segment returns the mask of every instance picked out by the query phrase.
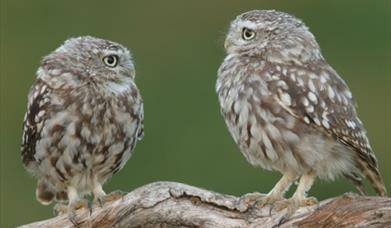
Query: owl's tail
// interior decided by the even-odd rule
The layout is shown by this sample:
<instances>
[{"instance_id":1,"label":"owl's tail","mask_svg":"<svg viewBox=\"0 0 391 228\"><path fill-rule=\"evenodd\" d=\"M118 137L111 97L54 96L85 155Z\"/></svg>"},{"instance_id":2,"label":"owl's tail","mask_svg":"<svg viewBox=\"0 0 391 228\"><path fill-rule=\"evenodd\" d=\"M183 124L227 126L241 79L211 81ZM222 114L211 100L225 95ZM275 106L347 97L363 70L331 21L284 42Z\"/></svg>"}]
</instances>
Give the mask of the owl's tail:
<instances>
[{"instance_id":1,"label":"owl's tail","mask_svg":"<svg viewBox=\"0 0 391 228\"><path fill-rule=\"evenodd\" d=\"M53 189L50 186L45 180L41 179L37 181L38 182L36 190L36 198L41 204L45 205L49 205L54 200L55 196Z\"/></svg>"},{"instance_id":2,"label":"owl's tail","mask_svg":"<svg viewBox=\"0 0 391 228\"><path fill-rule=\"evenodd\" d=\"M365 187L363 183L362 177L358 174L356 172L353 172L349 173L345 173L344 176L351 181L361 195L367 195L367 192Z\"/></svg>"},{"instance_id":3,"label":"owl's tail","mask_svg":"<svg viewBox=\"0 0 391 228\"><path fill-rule=\"evenodd\" d=\"M377 164L376 158L372 157L371 158L369 162L368 159L364 159L360 157L360 158L357 159L357 163L358 167L360 170L365 176L368 179L376 193L380 196L385 197L387 196L387 191L382 177L379 171Z\"/></svg>"}]
</instances>

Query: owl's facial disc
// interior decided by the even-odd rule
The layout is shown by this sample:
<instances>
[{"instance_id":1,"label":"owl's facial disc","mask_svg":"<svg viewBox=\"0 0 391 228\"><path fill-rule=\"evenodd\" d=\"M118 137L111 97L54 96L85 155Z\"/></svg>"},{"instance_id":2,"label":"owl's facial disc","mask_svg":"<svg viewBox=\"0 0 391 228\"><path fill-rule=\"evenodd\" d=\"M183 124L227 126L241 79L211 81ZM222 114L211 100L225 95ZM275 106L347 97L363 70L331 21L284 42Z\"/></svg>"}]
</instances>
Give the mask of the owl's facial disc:
<instances>
[{"instance_id":1,"label":"owl's facial disc","mask_svg":"<svg viewBox=\"0 0 391 228\"><path fill-rule=\"evenodd\" d=\"M226 50L229 54L234 53L238 53L245 52L254 48L256 48L264 45L263 43L265 42L262 31L259 29L259 25L253 22L249 21L241 21L237 19L231 23L230 30L226 38L224 46Z\"/></svg>"},{"instance_id":2,"label":"owl's facial disc","mask_svg":"<svg viewBox=\"0 0 391 228\"><path fill-rule=\"evenodd\" d=\"M104 49L99 51L98 57L102 70L102 71L106 71L108 76L111 75L123 76L127 77L134 78L135 76L134 66L131 59L129 51L127 49L117 47L117 48L113 49L115 48Z\"/></svg>"}]
</instances>

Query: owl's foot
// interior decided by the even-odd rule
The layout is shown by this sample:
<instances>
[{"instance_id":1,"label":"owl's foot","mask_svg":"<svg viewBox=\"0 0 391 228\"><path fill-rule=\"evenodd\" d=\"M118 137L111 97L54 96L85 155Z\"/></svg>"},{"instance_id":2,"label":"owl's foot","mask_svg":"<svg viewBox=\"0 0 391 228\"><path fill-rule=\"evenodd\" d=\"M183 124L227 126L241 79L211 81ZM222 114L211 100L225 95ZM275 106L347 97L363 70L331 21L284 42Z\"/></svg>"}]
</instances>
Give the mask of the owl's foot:
<instances>
[{"instance_id":1,"label":"owl's foot","mask_svg":"<svg viewBox=\"0 0 391 228\"><path fill-rule=\"evenodd\" d=\"M119 200L119 199L123 199L123 197L128 193L118 190L116 191L114 191L108 194L97 198L97 201L100 207L102 207L107 203Z\"/></svg>"},{"instance_id":2,"label":"owl's foot","mask_svg":"<svg viewBox=\"0 0 391 228\"><path fill-rule=\"evenodd\" d=\"M60 215L67 214L68 212L68 206L65 204L61 203L57 203L53 208L53 211L54 215Z\"/></svg>"},{"instance_id":3,"label":"owl's foot","mask_svg":"<svg viewBox=\"0 0 391 228\"><path fill-rule=\"evenodd\" d=\"M68 217L72 224L76 227L77 227L80 225L77 218L76 211L84 208L89 210L90 214L92 213L92 207L88 200L82 199L83 200L78 200L68 205L60 203L56 204L53 209L55 214L57 215L61 215L68 214Z\"/></svg>"},{"instance_id":4,"label":"owl's foot","mask_svg":"<svg viewBox=\"0 0 391 228\"><path fill-rule=\"evenodd\" d=\"M309 197L307 198L301 199L297 199L293 198L287 199L281 201L275 202L274 207L275 210L277 211L281 211L285 209L288 209L289 214L293 214L297 209L301 207L310 206L314 205L318 203L317 199L314 197Z\"/></svg>"},{"instance_id":5,"label":"owl's foot","mask_svg":"<svg viewBox=\"0 0 391 228\"><path fill-rule=\"evenodd\" d=\"M314 205L318 204L318 200L314 197L307 197L309 198L297 199L293 198L287 199L281 201L275 202L274 206L273 204L273 209L278 212L287 209L285 215L281 218L280 223L281 224L287 220L301 207L311 206Z\"/></svg>"},{"instance_id":6,"label":"owl's foot","mask_svg":"<svg viewBox=\"0 0 391 228\"><path fill-rule=\"evenodd\" d=\"M60 203L56 204L53 209L55 214L60 215L61 215L77 211L77 210L85 208L89 210L90 212L92 208L90 204L87 200L83 199L81 200L75 201L75 202L68 205Z\"/></svg>"},{"instance_id":7,"label":"owl's foot","mask_svg":"<svg viewBox=\"0 0 391 228\"><path fill-rule=\"evenodd\" d=\"M250 204L253 205L258 208L263 208L265 205L272 204L277 201L286 200L281 196L276 194L272 194L270 195L254 192L256 193L249 193L244 195L240 198L240 202L242 202L248 205Z\"/></svg>"},{"instance_id":8,"label":"owl's foot","mask_svg":"<svg viewBox=\"0 0 391 228\"><path fill-rule=\"evenodd\" d=\"M80 199L72 203L68 206L68 216L70 220L75 227L77 227L80 225L77 218L76 211L82 209L88 209L88 210L91 216L92 212L92 206L88 200L84 199Z\"/></svg>"},{"instance_id":9,"label":"owl's foot","mask_svg":"<svg viewBox=\"0 0 391 228\"><path fill-rule=\"evenodd\" d=\"M260 199L266 196L265 195L265 194L260 193L256 192L252 192L254 193L248 193L240 197L240 202L242 202L246 204L252 204L256 202Z\"/></svg>"},{"instance_id":10,"label":"owl's foot","mask_svg":"<svg viewBox=\"0 0 391 228\"><path fill-rule=\"evenodd\" d=\"M257 200L255 206L258 208L263 208L264 206L274 204L276 202L283 201L285 200L282 196L278 195L267 195Z\"/></svg>"},{"instance_id":11,"label":"owl's foot","mask_svg":"<svg viewBox=\"0 0 391 228\"><path fill-rule=\"evenodd\" d=\"M91 210L91 206L88 200L83 199L79 199L81 200L78 200L74 202L69 205L71 211L74 211L85 208Z\"/></svg>"}]
</instances>

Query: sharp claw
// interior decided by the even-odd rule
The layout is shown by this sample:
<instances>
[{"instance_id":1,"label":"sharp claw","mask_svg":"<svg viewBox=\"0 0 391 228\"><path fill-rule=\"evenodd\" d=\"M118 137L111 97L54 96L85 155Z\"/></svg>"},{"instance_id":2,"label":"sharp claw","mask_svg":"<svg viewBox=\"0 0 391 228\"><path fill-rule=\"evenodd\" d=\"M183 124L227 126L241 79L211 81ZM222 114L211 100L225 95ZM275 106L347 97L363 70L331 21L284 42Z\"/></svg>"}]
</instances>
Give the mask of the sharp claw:
<instances>
[{"instance_id":1,"label":"sharp claw","mask_svg":"<svg viewBox=\"0 0 391 228\"><path fill-rule=\"evenodd\" d=\"M68 215L68 217L70 221L75 227L79 227L81 224L82 223L78 223L77 215L76 212L77 210L85 208L89 210L91 216L92 212L92 207L89 201L88 201L84 199L83 200L79 200L68 205L69 206L60 207L58 208L62 209L66 208Z\"/></svg>"},{"instance_id":2,"label":"sharp claw","mask_svg":"<svg viewBox=\"0 0 391 228\"><path fill-rule=\"evenodd\" d=\"M104 203L103 201L105 200L103 198L105 197L101 197L97 199L97 201L99 205L99 207L103 207Z\"/></svg>"},{"instance_id":3,"label":"sharp claw","mask_svg":"<svg viewBox=\"0 0 391 228\"><path fill-rule=\"evenodd\" d=\"M64 204L59 203L57 204L53 207L53 212L56 216L58 215L62 215L68 213L68 206Z\"/></svg>"},{"instance_id":4,"label":"sharp claw","mask_svg":"<svg viewBox=\"0 0 391 228\"><path fill-rule=\"evenodd\" d=\"M311 206L319 203L317 199L314 197L307 197L309 198L305 198L305 201L304 199L301 206Z\"/></svg>"},{"instance_id":5,"label":"sharp claw","mask_svg":"<svg viewBox=\"0 0 391 228\"><path fill-rule=\"evenodd\" d=\"M259 192L253 192L255 193L250 193L243 195L240 199L240 201L246 203L244 204L249 204L253 202L255 202L261 198L265 197L265 194L257 193Z\"/></svg>"},{"instance_id":6,"label":"sharp claw","mask_svg":"<svg viewBox=\"0 0 391 228\"><path fill-rule=\"evenodd\" d=\"M272 212L275 207L275 204L271 204L270 208L269 209L269 216L272 216Z\"/></svg>"},{"instance_id":7,"label":"sharp claw","mask_svg":"<svg viewBox=\"0 0 391 228\"><path fill-rule=\"evenodd\" d=\"M88 203L88 207L90 216L91 216L93 211L93 207L92 202L89 201Z\"/></svg>"},{"instance_id":8,"label":"sharp claw","mask_svg":"<svg viewBox=\"0 0 391 228\"><path fill-rule=\"evenodd\" d=\"M273 205L273 209L278 212L290 207L291 204L293 204L293 201L290 199L285 199L274 203Z\"/></svg>"},{"instance_id":9,"label":"sharp claw","mask_svg":"<svg viewBox=\"0 0 391 228\"><path fill-rule=\"evenodd\" d=\"M122 199L123 201L124 196L128 193L123 191L118 190L116 191L114 191L107 195L108 201L114 201L120 199Z\"/></svg>"},{"instance_id":10,"label":"sharp claw","mask_svg":"<svg viewBox=\"0 0 391 228\"><path fill-rule=\"evenodd\" d=\"M286 209L286 213L285 214L281 219L279 223L280 224L284 223L301 207L309 206L317 204L319 202L313 197L309 197L311 198L307 198L299 200L294 198L292 198L285 200L276 202L273 206L273 208L277 211L281 211L285 209Z\"/></svg>"},{"instance_id":11,"label":"sharp claw","mask_svg":"<svg viewBox=\"0 0 391 228\"><path fill-rule=\"evenodd\" d=\"M289 217L286 215L285 215L281 217L277 225L277 227L279 227L286 222L287 222L290 216Z\"/></svg>"},{"instance_id":12,"label":"sharp claw","mask_svg":"<svg viewBox=\"0 0 391 228\"><path fill-rule=\"evenodd\" d=\"M110 193L101 197L98 197L96 200L100 207L102 207L108 202L112 202L121 199L123 200L123 197L127 194L126 192L118 191L114 191Z\"/></svg>"},{"instance_id":13,"label":"sharp claw","mask_svg":"<svg viewBox=\"0 0 391 228\"><path fill-rule=\"evenodd\" d=\"M77 222L77 217L75 212L73 211L69 213L69 217L68 215L70 221L75 227L79 227L80 224Z\"/></svg>"},{"instance_id":14,"label":"sharp claw","mask_svg":"<svg viewBox=\"0 0 391 228\"><path fill-rule=\"evenodd\" d=\"M272 205L272 207L274 207L274 203L280 201L284 200L285 199L280 196L270 195L266 195L268 196L265 196L257 201L256 202L256 207L261 208L262 208L267 205Z\"/></svg>"}]
</instances>

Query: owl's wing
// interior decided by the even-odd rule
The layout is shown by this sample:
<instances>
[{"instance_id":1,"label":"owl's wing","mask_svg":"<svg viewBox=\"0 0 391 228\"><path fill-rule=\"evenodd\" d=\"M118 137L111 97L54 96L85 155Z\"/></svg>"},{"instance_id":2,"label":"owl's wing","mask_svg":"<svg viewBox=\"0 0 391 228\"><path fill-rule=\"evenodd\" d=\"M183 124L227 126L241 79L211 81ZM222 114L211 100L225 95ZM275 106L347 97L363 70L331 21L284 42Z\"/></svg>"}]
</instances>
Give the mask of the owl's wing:
<instances>
[{"instance_id":1,"label":"owl's wing","mask_svg":"<svg viewBox=\"0 0 391 228\"><path fill-rule=\"evenodd\" d=\"M349 88L346 84L330 66L324 62L314 64L315 68L305 68L298 66L277 66L272 70L271 75L275 74L282 80L272 80L269 84L271 91L276 91L276 95L275 100L288 112L308 124L316 125L321 130L334 137L344 144L356 151L361 158L369 163L372 169L377 170L377 162L371 148L362 123L358 117L355 109L356 105Z\"/></svg>"},{"instance_id":2,"label":"owl's wing","mask_svg":"<svg viewBox=\"0 0 391 228\"><path fill-rule=\"evenodd\" d=\"M23 132L21 150L22 159L24 166L28 167L36 161L34 156L36 151L35 150L37 141L40 139L40 134L46 115L46 108L49 102L50 88L42 81L38 79L35 84L31 88L28 96L28 100L27 111L25 114L23 126Z\"/></svg>"},{"instance_id":3,"label":"owl's wing","mask_svg":"<svg viewBox=\"0 0 391 228\"><path fill-rule=\"evenodd\" d=\"M140 126L138 130L137 136L138 140L141 140L144 136L144 114L143 101L141 101L139 108L139 119L140 123L139 126Z\"/></svg>"}]
</instances>

